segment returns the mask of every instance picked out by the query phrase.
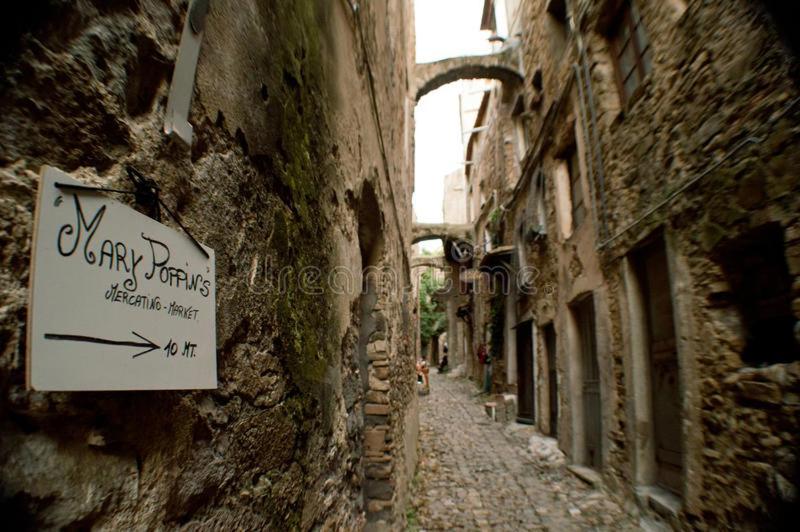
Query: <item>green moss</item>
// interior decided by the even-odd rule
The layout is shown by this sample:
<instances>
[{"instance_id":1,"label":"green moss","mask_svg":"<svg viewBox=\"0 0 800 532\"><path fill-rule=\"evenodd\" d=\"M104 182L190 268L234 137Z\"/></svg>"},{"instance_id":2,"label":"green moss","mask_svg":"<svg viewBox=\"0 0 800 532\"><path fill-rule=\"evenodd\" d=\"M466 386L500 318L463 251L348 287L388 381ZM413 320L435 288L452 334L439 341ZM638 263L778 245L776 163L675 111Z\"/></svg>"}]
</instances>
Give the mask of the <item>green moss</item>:
<instances>
[{"instance_id":1,"label":"green moss","mask_svg":"<svg viewBox=\"0 0 800 532\"><path fill-rule=\"evenodd\" d=\"M330 343L330 335L326 334L332 327L333 319L327 302L328 294L322 278L311 285L311 291L301 283L301 275L305 268L313 267L324 274L328 269L328 258L313 237L305 233L301 225L285 220L285 213L277 217L273 239L276 254L285 260L284 267L290 268L282 280L281 291L276 302L276 314L279 333L281 353L297 385L305 392L316 391L316 384L322 381L328 361L332 358L335 346Z\"/></svg>"},{"instance_id":2,"label":"green moss","mask_svg":"<svg viewBox=\"0 0 800 532\"><path fill-rule=\"evenodd\" d=\"M322 55L315 11L314 1L286 2L277 6L284 46L278 52L280 71L279 95L282 102L279 120L280 138L279 155L276 162L277 177L288 190L293 208L304 223L310 222L322 183L321 168L324 168L328 131L326 120L327 112Z\"/></svg>"},{"instance_id":3,"label":"green moss","mask_svg":"<svg viewBox=\"0 0 800 532\"><path fill-rule=\"evenodd\" d=\"M317 395L328 363L336 349L329 334L334 322L328 293L305 290L299 284L299 273L307 267L318 268L323 276L330 270L330 256L324 244L329 231L323 216L319 216L320 195L326 191L328 180L325 175L330 144L327 103L319 29L320 20L325 21L316 11L316 3L311 0L275 3L273 17L281 22L281 38L272 43L275 58L272 85L278 89L270 92L278 101L275 126L280 132L269 172L281 183L277 190L289 208L276 214L273 229L272 246L283 268L291 268L295 274L289 275L276 304L280 355L284 360L301 392ZM319 289L326 290L320 278Z\"/></svg>"}]
</instances>

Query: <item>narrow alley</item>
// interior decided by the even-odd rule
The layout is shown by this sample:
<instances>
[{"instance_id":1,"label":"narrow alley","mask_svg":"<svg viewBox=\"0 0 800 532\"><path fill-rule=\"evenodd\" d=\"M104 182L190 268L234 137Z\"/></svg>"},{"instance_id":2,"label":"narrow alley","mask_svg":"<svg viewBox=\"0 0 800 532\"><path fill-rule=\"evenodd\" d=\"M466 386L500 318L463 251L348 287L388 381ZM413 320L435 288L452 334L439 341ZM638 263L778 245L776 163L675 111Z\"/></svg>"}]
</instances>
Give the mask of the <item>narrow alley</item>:
<instances>
[{"instance_id":1,"label":"narrow alley","mask_svg":"<svg viewBox=\"0 0 800 532\"><path fill-rule=\"evenodd\" d=\"M485 396L478 395L476 387L468 381L446 374L431 373L430 394L420 399L420 445L417 475L412 483L412 501L408 514L410 529L428 530L475 529L508 530L612 530L616 531L639 530L637 522L603 492L590 487L567 470L563 454L557 449L555 439L538 436L532 426L515 423L504 425L490 419L484 409Z\"/></svg>"},{"instance_id":2,"label":"narrow alley","mask_svg":"<svg viewBox=\"0 0 800 532\"><path fill-rule=\"evenodd\" d=\"M0 20L0 522L5 530L324 531L476 530L782 532L800 521L800 38L792 1L760 0L34 0L8 3Z\"/></svg>"}]
</instances>

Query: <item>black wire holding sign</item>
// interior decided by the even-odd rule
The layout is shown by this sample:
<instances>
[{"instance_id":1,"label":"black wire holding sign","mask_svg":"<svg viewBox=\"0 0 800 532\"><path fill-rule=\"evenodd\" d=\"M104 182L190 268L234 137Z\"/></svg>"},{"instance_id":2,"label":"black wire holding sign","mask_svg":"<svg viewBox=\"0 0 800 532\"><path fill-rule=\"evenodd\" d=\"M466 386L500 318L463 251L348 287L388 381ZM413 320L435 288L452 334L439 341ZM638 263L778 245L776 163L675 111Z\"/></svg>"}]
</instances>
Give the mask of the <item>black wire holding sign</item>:
<instances>
[{"instance_id":1,"label":"black wire holding sign","mask_svg":"<svg viewBox=\"0 0 800 532\"><path fill-rule=\"evenodd\" d=\"M147 215L157 221L161 222L160 206L164 209L190 239L200 252L209 260L210 255L182 223L179 218L160 198L160 189L153 179L143 174L129 164L126 168L127 175L134 185L134 190L127 190L102 187L97 187L56 182L54 186L63 190L105 192L124 194L133 194L137 203L147 210Z\"/></svg>"}]
</instances>

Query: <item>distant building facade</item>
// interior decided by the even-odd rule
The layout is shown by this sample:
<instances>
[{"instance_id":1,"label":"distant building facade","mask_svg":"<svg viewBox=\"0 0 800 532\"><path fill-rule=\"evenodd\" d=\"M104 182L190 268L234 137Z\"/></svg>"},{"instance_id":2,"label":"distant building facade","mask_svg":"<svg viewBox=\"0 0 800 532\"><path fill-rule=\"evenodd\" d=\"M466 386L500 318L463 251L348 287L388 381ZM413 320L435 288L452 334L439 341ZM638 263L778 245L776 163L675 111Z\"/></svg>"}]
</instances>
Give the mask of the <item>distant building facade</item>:
<instances>
[{"instance_id":1,"label":"distant building facade","mask_svg":"<svg viewBox=\"0 0 800 532\"><path fill-rule=\"evenodd\" d=\"M460 224L467 223L466 196L465 182L463 169L459 168L444 177L443 183L444 187L443 204L443 219L445 223L453 223Z\"/></svg>"}]
</instances>

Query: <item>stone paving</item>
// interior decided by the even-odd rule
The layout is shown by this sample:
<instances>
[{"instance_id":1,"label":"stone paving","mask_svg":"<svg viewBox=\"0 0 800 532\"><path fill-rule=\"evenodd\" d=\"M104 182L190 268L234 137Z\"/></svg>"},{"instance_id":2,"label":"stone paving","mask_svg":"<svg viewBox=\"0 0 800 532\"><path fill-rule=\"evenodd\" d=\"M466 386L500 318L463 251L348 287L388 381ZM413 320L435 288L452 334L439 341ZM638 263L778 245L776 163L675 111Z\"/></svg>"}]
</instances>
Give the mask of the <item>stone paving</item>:
<instances>
[{"instance_id":1,"label":"stone paving","mask_svg":"<svg viewBox=\"0 0 800 532\"><path fill-rule=\"evenodd\" d=\"M420 397L420 460L414 484L411 505L407 514L409 530L551 530L556 531L581 530L640 530L637 519L629 515L604 492L591 488L567 470L561 453L555 449L555 440L536 435L533 427L512 423L506 425L490 420L483 408L484 397L478 397L476 388L465 379L431 373L430 395ZM539 450L548 445L559 455L553 460L553 452L546 456Z\"/></svg>"}]
</instances>

